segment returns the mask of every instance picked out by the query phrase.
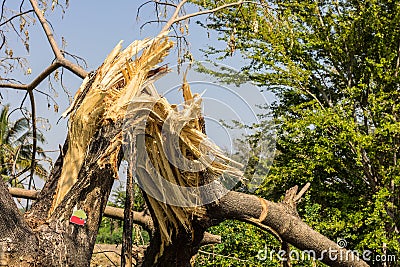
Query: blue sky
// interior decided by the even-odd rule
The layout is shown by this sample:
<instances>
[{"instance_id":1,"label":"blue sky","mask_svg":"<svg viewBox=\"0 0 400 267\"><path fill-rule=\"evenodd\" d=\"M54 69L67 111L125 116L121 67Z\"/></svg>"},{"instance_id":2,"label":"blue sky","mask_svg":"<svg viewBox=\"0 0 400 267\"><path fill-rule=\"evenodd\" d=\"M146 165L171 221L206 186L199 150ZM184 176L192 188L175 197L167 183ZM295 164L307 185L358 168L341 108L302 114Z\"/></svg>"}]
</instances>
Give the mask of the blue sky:
<instances>
[{"instance_id":1,"label":"blue sky","mask_svg":"<svg viewBox=\"0 0 400 267\"><path fill-rule=\"evenodd\" d=\"M88 64L88 70L94 70L101 64L106 56L120 40L124 40L125 46L134 40L154 36L162 27L155 24L149 25L140 30L140 26L147 21L154 20L156 16L153 3L142 8L138 21L136 17L137 9L144 1L121 0L112 2L106 1L85 0L85 1L70 1L70 6L63 15L60 9L53 11L47 11L47 16L54 30L56 39L60 45L63 37L67 42L66 51L84 58ZM239 88L231 87L227 88L210 85L214 80L210 77L200 76L193 74L193 81L201 81L200 86L193 86L194 91L201 93L205 91L204 98L212 100L205 101L205 114L210 117L208 124L210 137L218 144L226 148L230 146L229 133L219 125L219 120L229 121L240 118L247 123L251 123L253 114L258 112L256 105L264 104L264 97L268 98L268 102L272 102L272 94L261 94L257 88L251 85L246 85ZM44 120L39 119L39 124L45 135L48 143L43 146L47 150L57 150L59 144L63 144L67 130L66 126L67 120L63 119L57 124L62 113L69 105L68 95L55 83L55 92L49 89L48 82L45 81L37 88L51 95L56 101L59 108L58 112L54 111L53 102L42 95L36 93L38 116L44 118ZM31 75L22 75L16 72L11 75L25 82L29 82L46 67L50 64L53 57L50 47L40 26L37 22L36 24L30 27L30 53L26 54L23 50L21 44L15 40L11 40L10 44L16 52L22 53L28 60L32 71ZM205 16L192 19L188 39L190 43L190 49L196 60L203 60L203 54L198 50L206 48L210 45L224 48L224 43L217 41L217 36L211 32L210 37L206 31L197 25L195 21L200 19L204 20ZM171 101L179 101L177 97L176 88L182 78L175 73L165 77L158 85L160 93L169 92L167 97L171 97ZM19 105L24 94L13 90L1 90L3 98L2 104L10 103L14 106ZM69 92L73 95L81 83L81 79L72 75L65 71L64 82L68 88ZM223 62L236 69L240 69L244 62L240 55L236 54L232 59ZM176 63L177 55L174 49L166 61L172 68ZM57 157L58 153L48 153L53 158ZM188 11L197 10L189 7Z\"/></svg>"}]
</instances>

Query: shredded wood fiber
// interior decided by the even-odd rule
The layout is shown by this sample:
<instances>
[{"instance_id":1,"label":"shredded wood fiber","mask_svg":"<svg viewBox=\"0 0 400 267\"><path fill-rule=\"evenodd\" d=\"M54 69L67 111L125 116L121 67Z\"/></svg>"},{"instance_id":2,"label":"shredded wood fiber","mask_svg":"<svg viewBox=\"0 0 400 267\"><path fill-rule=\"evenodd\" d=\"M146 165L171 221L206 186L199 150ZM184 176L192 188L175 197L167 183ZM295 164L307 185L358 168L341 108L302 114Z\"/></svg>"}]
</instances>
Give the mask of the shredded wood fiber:
<instances>
[{"instance_id":1,"label":"shredded wood fiber","mask_svg":"<svg viewBox=\"0 0 400 267\"><path fill-rule=\"evenodd\" d=\"M98 157L98 165L101 169L107 164L114 166L117 177L117 158L122 143L129 142L125 146L132 149L131 153L125 153L125 159L131 162L138 179L152 180L163 179L182 187L197 187L203 183L202 171L190 171L191 165L203 167L210 174L216 176L226 174L236 177L242 177L242 173L233 162L216 146L207 140L207 136L203 133L204 121L201 116L201 97L192 94L187 83L183 84L182 89L185 102L180 110L158 94L153 85L154 80L167 72L161 67L156 75L149 75L168 53L173 44L165 35L156 38L136 41L123 50L120 42L111 52L92 78L87 77L75 96L74 101L63 116L70 115L68 127L69 145L65 157L60 180L52 207L52 212L60 204L66 194L76 182L85 157L88 146L98 128L110 121L124 120L129 127L115 137L106 151L102 151ZM161 254L165 245L171 242L171 236L184 227L189 233L192 229L192 216L202 216L205 212L202 206L182 206L169 205L151 197L151 192L148 197L152 209L156 214L157 224L161 232L162 243ZM188 196L177 190L173 192L164 192L162 188L153 187L154 193L171 194L178 200L187 201ZM172 136L178 136L176 144L165 138L165 130ZM180 166L181 159L178 154L182 155L191 163L186 166ZM145 149L137 149L140 137ZM143 126L143 135L137 135L139 127Z\"/></svg>"}]
</instances>

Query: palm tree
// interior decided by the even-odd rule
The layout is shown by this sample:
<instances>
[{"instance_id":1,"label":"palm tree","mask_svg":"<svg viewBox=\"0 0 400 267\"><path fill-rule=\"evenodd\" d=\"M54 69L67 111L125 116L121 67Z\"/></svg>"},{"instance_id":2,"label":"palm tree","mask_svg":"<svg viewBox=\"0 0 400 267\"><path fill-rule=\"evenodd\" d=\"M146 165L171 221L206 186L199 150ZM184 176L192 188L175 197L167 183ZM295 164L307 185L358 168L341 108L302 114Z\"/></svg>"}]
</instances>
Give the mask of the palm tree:
<instances>
[{"instance_id":1,"label":"palm tree","mask_svg":"<svg viewBox=\"0 0 400 267\"><path fill-rule=\"evenodd\" d=\"M29 170L31 165L31 159L33 146L32 143L32 132L27 118L20 118L14 122L9 122L9 107L7 104L0 112L0 174L3 180L8 181L13 186L21 186L18 180L18 178ZM37 163L35 166L35 173L38 177L43 178L47 177L47 172L42 165ZM37 142L44 143L44 136L38 131L37 138ZM37 149L37 156L46 157L43 151L39 146Z\"/></svg>"}]
</instances>

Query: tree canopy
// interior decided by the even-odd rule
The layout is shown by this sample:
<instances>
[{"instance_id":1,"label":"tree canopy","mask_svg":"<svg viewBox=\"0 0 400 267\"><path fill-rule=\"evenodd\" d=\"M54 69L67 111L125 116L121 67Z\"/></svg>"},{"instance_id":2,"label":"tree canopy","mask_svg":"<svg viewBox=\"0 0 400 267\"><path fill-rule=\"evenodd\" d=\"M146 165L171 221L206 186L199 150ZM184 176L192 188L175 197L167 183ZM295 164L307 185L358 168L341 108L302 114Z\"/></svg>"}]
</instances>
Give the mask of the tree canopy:
<instances>
[{"instance_id":1,"label":"tree canopy","mask_svg":"<svg viewBox=\"0 0 400 267\"><path fill-rule=\"evenodd\" d=\"M305 220L321 232L334 239L345 238L349 246L362 250L368 249L377 253L399 254L400 201L399 194L400 177L399 158L399 123L400 93L399 86L400 48L400 29L398 23L400 16L400 1L259 1L258 5L243 5L238 8L222 11L202 24L209 30L217 31L227 45L226 49L209 48L206 54L226 58L238 53L250 62L242 69L253 81L276 94L279 99L271 107L277 131L277 151L272 168L258 194L278 200L284 190L295 184L311 183L310 193L301 205L300 212ZM199 5L211 7L216 4L212 1L194 1ZM260 129L262 134L264 125L257 125Z\"/></svg>"}]
</instances>

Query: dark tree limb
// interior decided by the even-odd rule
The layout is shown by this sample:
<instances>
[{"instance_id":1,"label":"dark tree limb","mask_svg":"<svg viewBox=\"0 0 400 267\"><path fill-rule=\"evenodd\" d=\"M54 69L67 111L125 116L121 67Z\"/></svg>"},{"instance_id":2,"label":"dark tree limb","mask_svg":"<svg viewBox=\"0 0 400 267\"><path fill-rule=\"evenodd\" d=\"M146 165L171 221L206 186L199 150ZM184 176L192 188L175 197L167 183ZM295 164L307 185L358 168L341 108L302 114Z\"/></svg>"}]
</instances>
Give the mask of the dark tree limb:
<instances>
[{"instance_id":1,"label":"dark tree limb","mask_svg":"<svg viewBox=\"0 0 400 267\"><path fill-rule=\"evenodd\" d=\"M124 211L123 237L122 241L121 262L121 266L125 266L132 267L132 239L133 217L133 213L134 195L133 186L134 184L132 172L130 167L128 167L127 175L126 192L126 197Z\"/></svg>"},{"instance_id":2,"label":"dark tree limb","mask_svg":"<svg viewBox=\"0 0 400 267\"><path fill-rule=\"evenodd\" d=\"M28 186L28 190L30 190L32 185L36 168L36 163L37 143L37 133L36 114L36 110L35 99L34 94L32 89L27 91L29 92L28 93L30 101L31 106L32 134L32 139L33 137L32 144L32 152L30 168L30 172ZM26 210L28 210L29 206L29 200L27 200L26 206Z\"/></svg>"},{"instance_id":3,"label":"dark tree limb","mask_svg":"<svg viewBox=\"0 0 400 267\"><path fill-rule=\"evenodd\" d=\"M29 11L25 11L17 14L11 17L5 21L1 23L0 22L0 27L10 22L14 19L27 14L35 11L33 10L27 10Z\"/></svg>"},{"instance_id":4,"label":"dark tree limb","mask_svg":"<svg viewBox=\"0 0 400 267\"><path fill-rule=\"evenodd\" d=\"M61 67L61 64L56 60L41 73L29 84L9 83L2 83L0 84L0 88L8 88L20 90L25 90L27 91L35 89L41 82L45 79L53 72L60 67Z\"/></svg>"}]
</instances>

